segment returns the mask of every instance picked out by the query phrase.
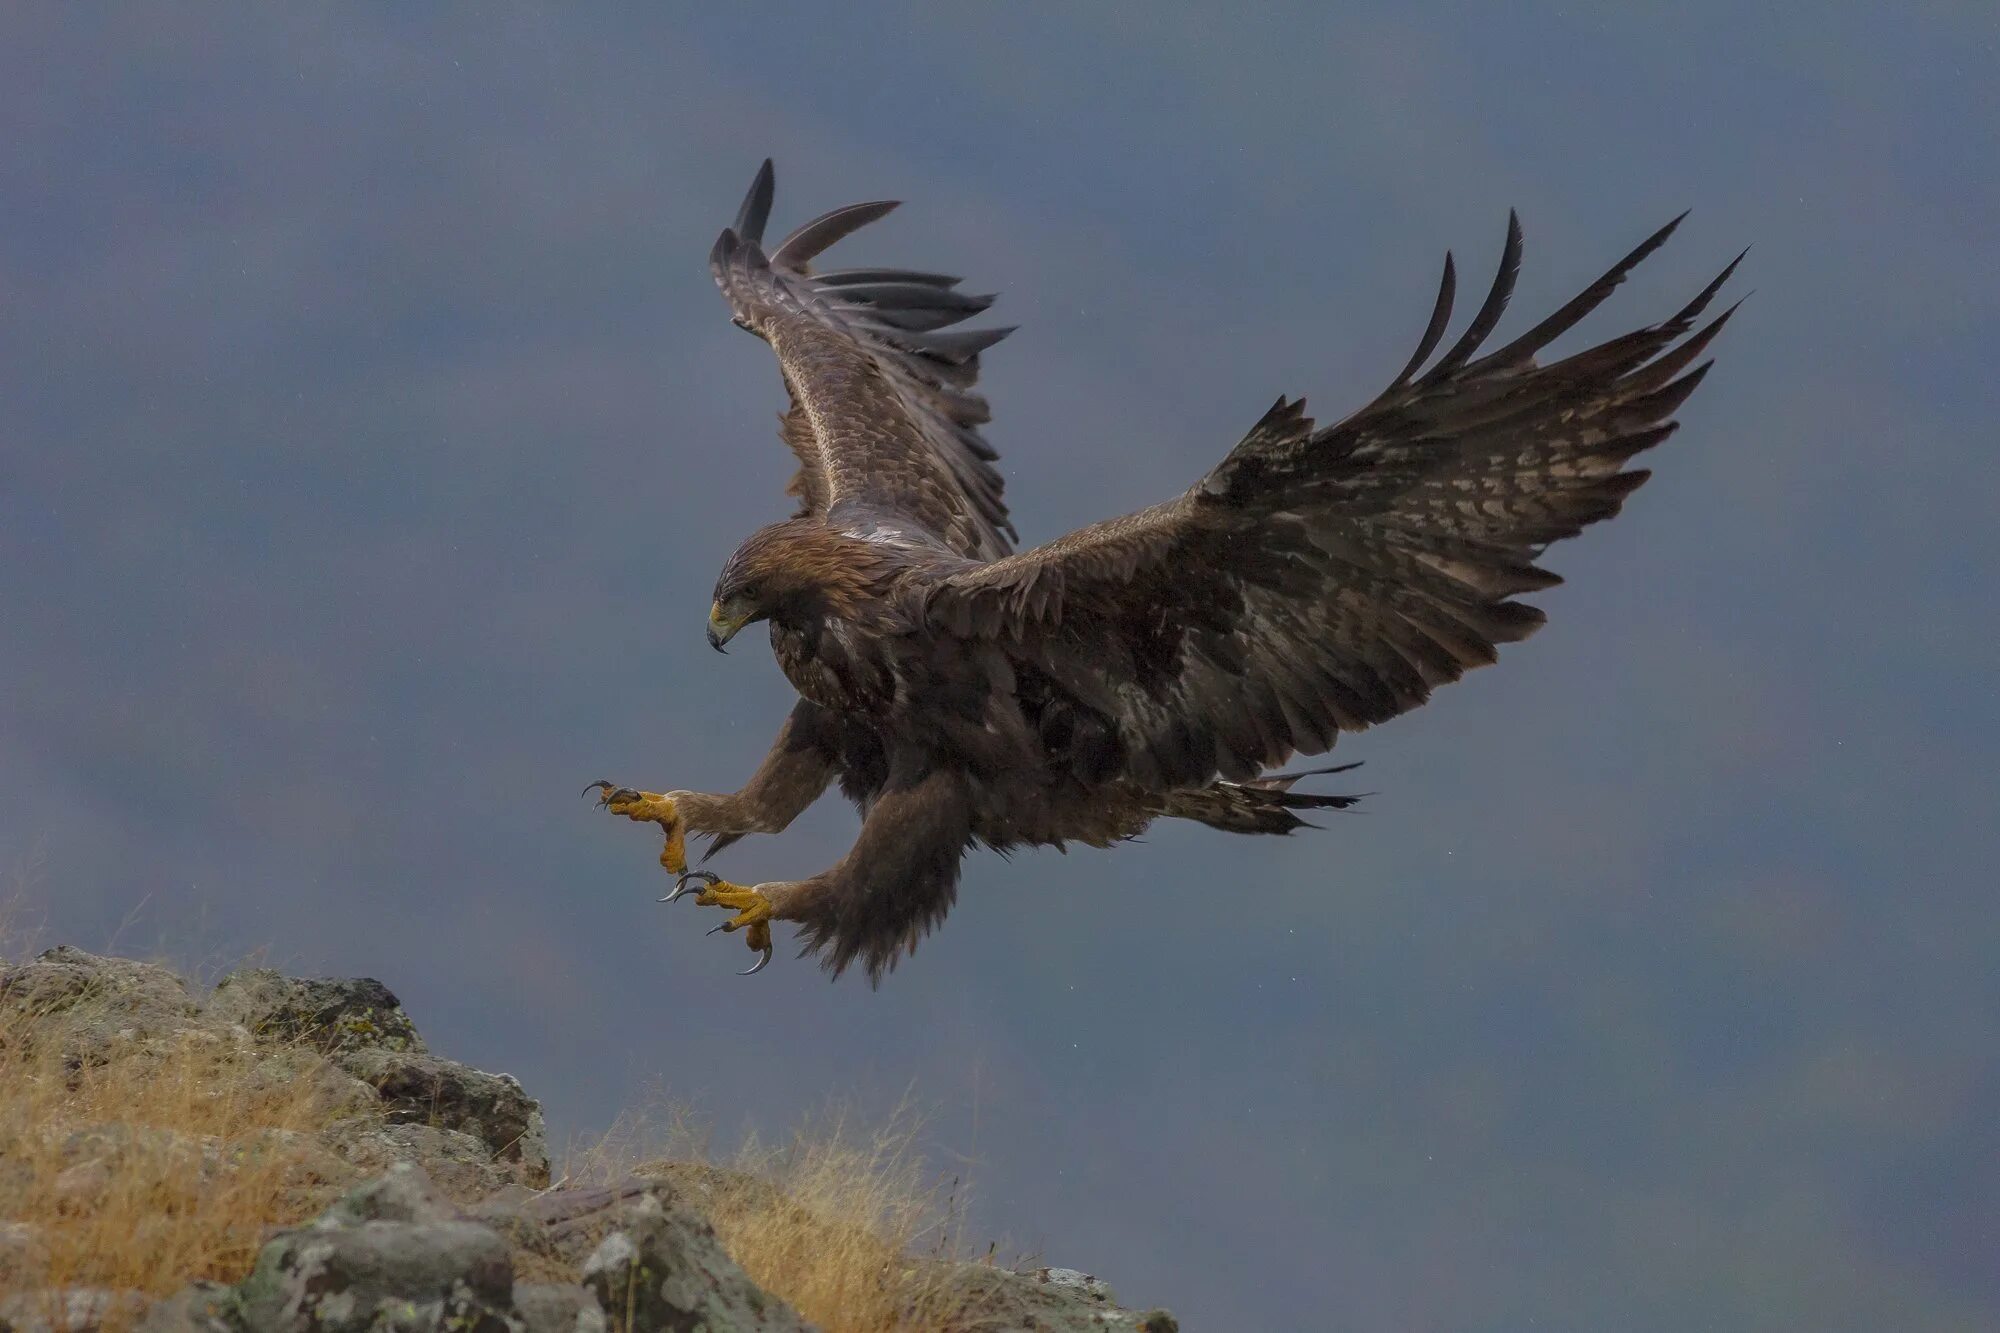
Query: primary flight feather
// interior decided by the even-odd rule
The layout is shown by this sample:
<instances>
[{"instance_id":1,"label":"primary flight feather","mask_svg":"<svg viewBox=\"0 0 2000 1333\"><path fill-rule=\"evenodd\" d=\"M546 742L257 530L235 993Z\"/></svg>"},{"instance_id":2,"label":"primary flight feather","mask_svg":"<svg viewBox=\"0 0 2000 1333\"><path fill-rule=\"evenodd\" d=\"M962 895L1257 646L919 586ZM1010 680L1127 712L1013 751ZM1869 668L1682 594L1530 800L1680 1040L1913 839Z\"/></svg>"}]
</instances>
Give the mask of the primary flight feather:
<instances>
[{"instance_id":1,"label":"primary flight feather","mask_svg":"<svg viewBox=\"0 0 2000 1333\"><path fill-rule=\"evenodd\" d=\"M836 974L857 961L875 981L950 910L967 847L1115 843L1167 815L1247 834L1291 832L1305 809L1346 807L1355 798L1297 792L1297 775L1265 772L1408 709L1544 623L1541 611L1514 598L1561 581L1535 563L1544 547L1614 513L1649 474L1626 464L1673 433L1672 416L1709 369L1696 361L1734 309L1700 322L1735 261L1670 318L1542 366L1535 354L1590 313L1681 221L1670 221L1560 309L1498 350L1486 351L1519 271L1521 228L1511 213L1499 272L1473 320L1440 356L1457 282L1449 255L1430 320L1409 363L1370 404L1325 427L1282 396L1211 473L1178 497L1017 554L977 384L981 354L1012 330L953 328L991 304L946 275L889 268L816 271L812 261L837 241L896 207L886 201L838 208L765 247L774 176L767 160L710 262L736 323L772 346L791 400L780 433L798 459L796 516L753 533L723 566L706 632L718 649L749 622L768 620L774 653L801 697L763 765L739 792L723 795L591 784L611 811L665 828L662 863L701 904L726 906L764 965L773 921L797 922L803 947ZM742 887L686 865L686 834L713 835L715 850L748 833L779 831L836 780L864 814L857 843L833 868L801 880Z\"/></svg>"}]
</instances>

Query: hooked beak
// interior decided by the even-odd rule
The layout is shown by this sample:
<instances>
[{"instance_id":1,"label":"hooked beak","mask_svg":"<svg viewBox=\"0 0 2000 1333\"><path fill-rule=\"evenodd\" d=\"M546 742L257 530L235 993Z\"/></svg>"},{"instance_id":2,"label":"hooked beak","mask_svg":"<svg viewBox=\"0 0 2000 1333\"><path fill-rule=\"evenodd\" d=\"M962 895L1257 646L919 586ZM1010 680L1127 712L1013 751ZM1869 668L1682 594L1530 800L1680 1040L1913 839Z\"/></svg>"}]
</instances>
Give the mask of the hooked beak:
<instances>
[{"instance_id":1,"label":"hooked beak","mask_svg":"<svg viewBox=\"0 0 2000 1333\"><path fill-rule=\"evenodd\" d=\"M720 603L712 603L706 630L707 641L717 652L724 652L726 643L732 638L745 622L743 618L731 619L726 616Z\"/></svg>"}]
</instances>

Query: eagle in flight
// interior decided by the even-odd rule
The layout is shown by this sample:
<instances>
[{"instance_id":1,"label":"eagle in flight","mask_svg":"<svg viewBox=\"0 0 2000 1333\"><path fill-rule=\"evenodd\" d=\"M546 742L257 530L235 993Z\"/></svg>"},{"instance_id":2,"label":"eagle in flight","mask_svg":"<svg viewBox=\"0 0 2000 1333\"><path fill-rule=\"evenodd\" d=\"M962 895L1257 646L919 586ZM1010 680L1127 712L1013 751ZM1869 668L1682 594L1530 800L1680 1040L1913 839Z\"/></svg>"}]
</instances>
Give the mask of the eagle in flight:
<instances>
[{"instance_id":1,"label":"eagle in flight","mask_svg":"<svg viewBox=\"0 0 2000 1333\"><path fill-rule=\"evenodd\" d=\"M827 247L897 207L883 201L838 208L765 245L774 178L767 160L710 261L735 323L770 344L791 399L779 434L797 457L796 515L755 532L726 561L715 587L706 636L718 650L749 623L767 620L775 657L801 697L756 774L736 793L648 792L601 780L588 788L610 812L665 829L661 864L700 905L723 907L765 966L774 922L795 922L803 948L836 975L857 961L875 982L948 913L969 846L1113 844L1168 816L1240 833L1289 833L1307 809L1347 807L1356 798L1296 791L1297 774L1267 771L1408 710L1544 623L1543 613L1515 598L1561 581L1535 563L1545 547L1613 514L1649 474L1626 464L1664 439L1710 364L1693 365L1735 308L1696 325L1736 262L1670 318L1543 365L1535 355L1594 309L1681 221L1668 223L1557 311L1504 345L1485 351L1516 282L1522 231L1511 213L1499 271L1471 323L1433 360L1449 326L1456 280L1449 254L1430 319L1409 362L1369 404L1324 427L1282 396L1213 470L1178 497L1017 553L977 383L981 354L1011 330L951 328L989 306L949 276L894 268L815 269ZM747 834L780 832L836 780L864 816L856 843L836 865L808 878L743 887L687 865L687 834L711 835L711 854Z\"/></svg>"}]
</instances>

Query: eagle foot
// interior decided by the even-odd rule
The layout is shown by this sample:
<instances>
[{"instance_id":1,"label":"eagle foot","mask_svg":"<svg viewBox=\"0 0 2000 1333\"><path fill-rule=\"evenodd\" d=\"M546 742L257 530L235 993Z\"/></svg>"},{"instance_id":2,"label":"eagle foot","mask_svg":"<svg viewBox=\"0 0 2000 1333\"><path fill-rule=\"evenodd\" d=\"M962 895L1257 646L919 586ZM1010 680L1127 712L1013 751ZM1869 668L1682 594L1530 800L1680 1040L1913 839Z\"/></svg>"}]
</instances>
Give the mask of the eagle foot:
<instances>
[{"instance_id":1,"label":"eagle foot","mask_svg":"<svg viewBox=\"0 0 2000 1333\"><path fill-rule=\"evenodd\" d=\"M747 946L761 954L759 961L738 975L751 975L761 970L771 959L773 951L769 921L773 918L773 903L760 889L732 884L707 871L683 871L675 891L660 901L671 902L683 896L694 882L703 885L694 900L697 906L719 906L736 910L736 915L711 929L708 933L731 933L743 928Z\"/></svg>"},{"instance_id":2,"label":"eagle foot","mask_svg":"<svg viewBox=\"0 0 2000 1333\"><path fill-rule=\"evenodd\" d=\"M671 874L684 877L688 870L686 852L685 823L673 798L665 794L641 791L615 785L606 779L588 784L583 794L598 793L597 804L609 812L639 822L659 823L665 833L665 840L659 863Z\"/></svg>"}]
</instances>

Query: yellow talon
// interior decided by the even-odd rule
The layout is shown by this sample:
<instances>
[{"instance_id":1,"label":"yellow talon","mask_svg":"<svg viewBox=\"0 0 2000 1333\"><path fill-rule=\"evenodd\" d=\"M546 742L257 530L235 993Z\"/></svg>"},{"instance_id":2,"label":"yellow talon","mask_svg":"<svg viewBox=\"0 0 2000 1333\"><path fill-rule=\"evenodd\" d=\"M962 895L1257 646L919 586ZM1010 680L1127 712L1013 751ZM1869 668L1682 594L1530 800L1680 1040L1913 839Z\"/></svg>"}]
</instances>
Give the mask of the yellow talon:
<instances>
[{"instance_id":1,"label":"yellow talon","mask_svg":"<svg viewBox=\"0 0 2000 1333\"><path fill-rule=\"evenodd\" d=\"M762 889L737 885L719 879L706 871L697 871L683 877L682 886L699 877L704 883L695 900L697 905L722 907L736 909L736 915L712 929L709 933L744 931L747 945L761 957L744 975L753 974L763 968L770 960L773 950L769 923L774 917L774 905ZM673 897L680 896L681 889Z\"/></svg>"},{"instance_id":2,"label":"yellow talon","mask_svg":"<svg viewBox=\"0 0 2000 1333\"><path fill-rule=\"evenodd\" d=\"M599 790L598 804L611 813L639 822L657 822L666 833L659 863L671 874L680 875L687 871L685 824L674 800L668 795L613 786L609 781L600 781L585 789L586 794L593 789Z\"/></svg>"},{"instance_id":3,"label":"yellow talon","mask_svg":"<svg viewBox=\"0 0 2000 1333\"><path fill-rule=\"evenodd\" d=\"M700 906L718 906L734 909L737 914L714 929L729 933L743 929L748 946L761 957L745 974L756 973L768 963L773 951L770 923L774 915L774 905L760 889L732 884L707 871L690 870L686 860L686 824L672 795L619 787L605 779L585 787L584 795L597 792L597 803L609 812L639 822L655 822L663 828L666 836L659 863L678 880L673 892L660 900L669 903L679 900L698 882L703 885L695 900Z\"/></svg>"},{"instance_id":4,"label":"yellow talon","mask_svg":"<svg viewBox=\"0 0 2000 1333\"><path fill-rule=\"evenodd\" d=\"M737 914L720 927L727 933L738 929L766 924L772 917L773 909L768 898L758 889L734 885L724 881L718 881L705 887L695 899L698 906L720 906L737 909ZM764 932L768 939L768 925Z\"/></svg>"}]
</instances>

